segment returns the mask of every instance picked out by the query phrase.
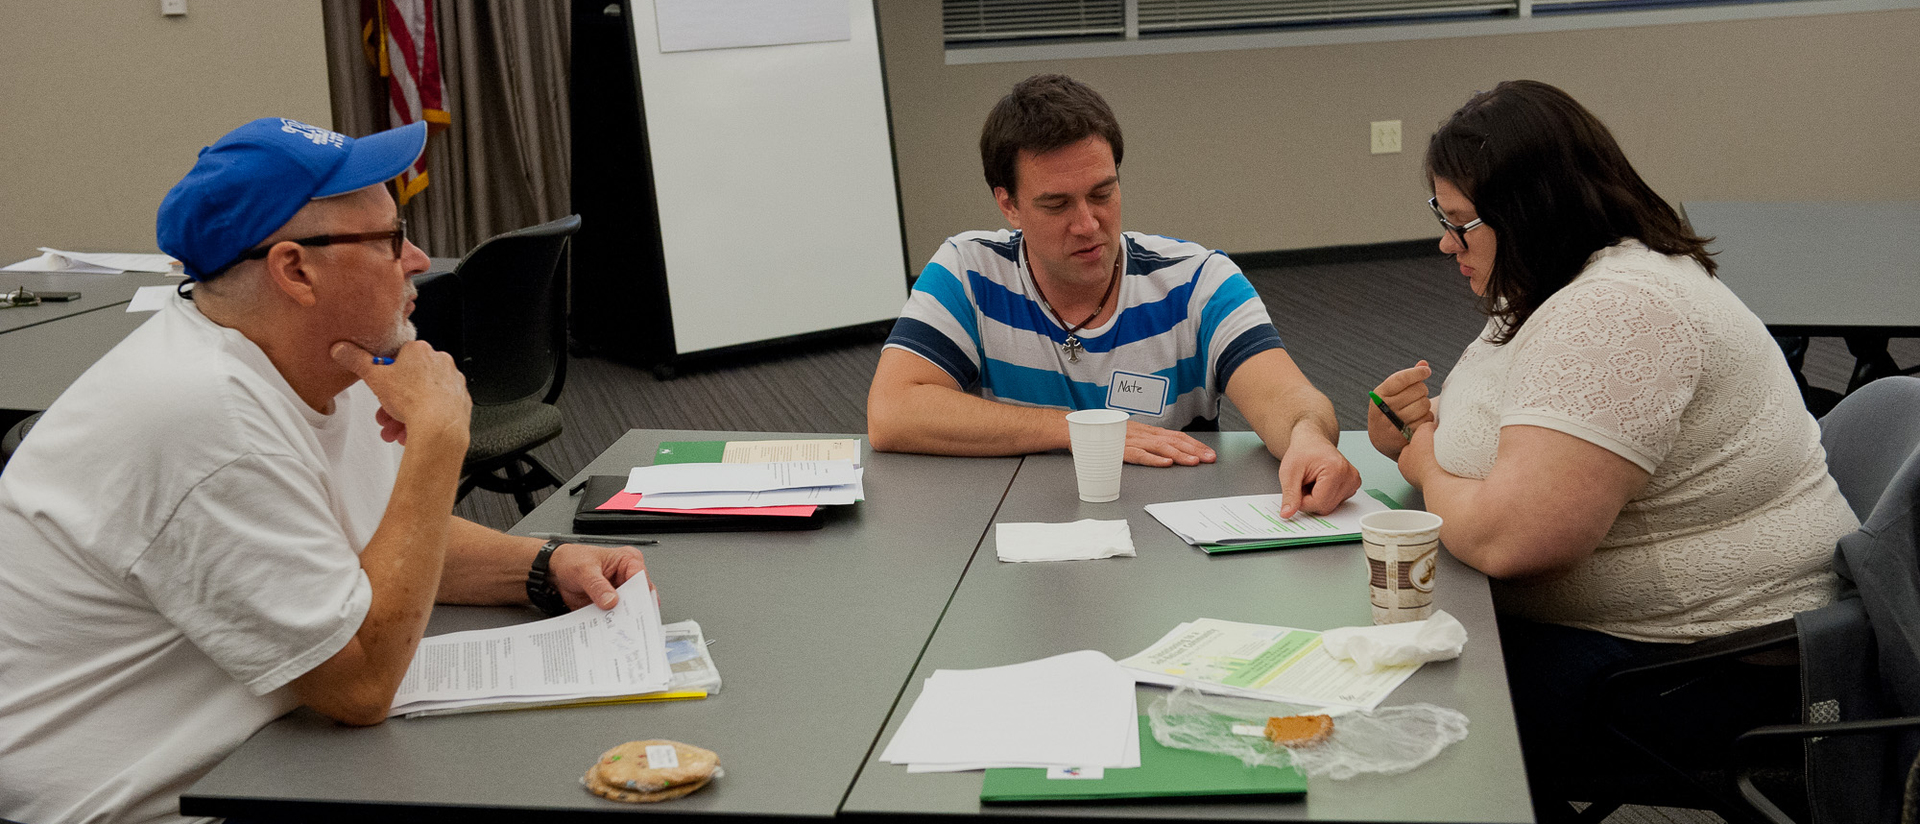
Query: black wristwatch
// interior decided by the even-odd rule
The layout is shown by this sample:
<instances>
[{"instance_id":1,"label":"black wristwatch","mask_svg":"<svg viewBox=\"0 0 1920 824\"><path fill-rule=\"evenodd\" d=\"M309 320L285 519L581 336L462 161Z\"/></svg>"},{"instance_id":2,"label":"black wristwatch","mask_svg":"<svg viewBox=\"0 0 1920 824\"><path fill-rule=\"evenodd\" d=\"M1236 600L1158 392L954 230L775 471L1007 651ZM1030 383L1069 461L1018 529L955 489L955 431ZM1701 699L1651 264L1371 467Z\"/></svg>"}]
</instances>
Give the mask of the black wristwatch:
<instances>
[{"instance_id":1,"label":"black wristwatch","mask_svg":"<svg viewBox=\"0 0 1920 824\"><path fill-rule=\"evenodd\" d=\"M526 584L527 595L533 605L548 615L553 616L564 614L569 610L553 582L550 567L550 558L553 552L565 542L555 539L547 541L539 551L531 565Z\"/></svg>"}]
</instances>

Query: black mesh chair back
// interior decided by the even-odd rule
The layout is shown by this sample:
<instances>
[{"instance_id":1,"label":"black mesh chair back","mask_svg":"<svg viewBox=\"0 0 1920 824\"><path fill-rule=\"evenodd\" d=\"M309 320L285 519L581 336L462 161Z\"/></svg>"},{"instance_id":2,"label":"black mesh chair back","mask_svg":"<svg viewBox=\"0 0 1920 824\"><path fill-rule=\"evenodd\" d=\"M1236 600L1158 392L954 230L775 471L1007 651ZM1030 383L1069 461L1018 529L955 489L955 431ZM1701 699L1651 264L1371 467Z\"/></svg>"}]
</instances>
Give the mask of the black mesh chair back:
<instances>
[{"instance_id":1,"label":"black mesh chair back","mask_svg":"<svg viewBox=\"0 0 1920 824\"><path fill-rule=\"evenodd\" d=\"M462 320L458 359L475 406L504 405L537 399L548 404L557 398L564 380L567 345L566 312L566 279L562 266L567 240L580 228L580 216L571 215L554 221L501 234L482 243L463 258L456 271L459 286Z\"/></svg>"},{"instance_id":2,"label":"black mesh chair back","mask_svg":"<svg viewBox=\"0 0 1920 824\"><path fill-rule=\"evenodd\" d=\"M473 405L470 445L458 494L463 497L476 487L514 496L522 514L533 510L532 492L559 486L560 480L529 452L561 434L561 416L554 405L564 383L567 352L567 308L566 245L581 224L580 216L572 216L495 236L472 250L450 276L422 281L417 326L423 339L453 356L466 378ZM450 328L449 317L457 317L457 334Z\"/></svg>"}]
</instances>

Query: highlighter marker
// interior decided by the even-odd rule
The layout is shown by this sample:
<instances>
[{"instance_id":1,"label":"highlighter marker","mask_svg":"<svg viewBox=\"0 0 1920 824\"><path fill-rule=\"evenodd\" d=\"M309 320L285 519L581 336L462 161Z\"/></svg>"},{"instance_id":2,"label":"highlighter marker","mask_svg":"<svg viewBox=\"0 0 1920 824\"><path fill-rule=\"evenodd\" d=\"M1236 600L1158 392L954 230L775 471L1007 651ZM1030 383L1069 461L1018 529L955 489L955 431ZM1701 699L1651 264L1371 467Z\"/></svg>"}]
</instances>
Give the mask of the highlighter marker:
<instances>
[{"instance_id":1,"label":"highlighter marker","mask_svg":"<svg viewBox=\"0 0 1920 824\"><path fill-rule=\"evenodd\" d=\"M1371 400L1393 426L1394 425L1407 440L1411 442L1411 431L1408 427L1387 405L1375 392L1369 391L1369 396Z\"/></svg>"}]
</instances>

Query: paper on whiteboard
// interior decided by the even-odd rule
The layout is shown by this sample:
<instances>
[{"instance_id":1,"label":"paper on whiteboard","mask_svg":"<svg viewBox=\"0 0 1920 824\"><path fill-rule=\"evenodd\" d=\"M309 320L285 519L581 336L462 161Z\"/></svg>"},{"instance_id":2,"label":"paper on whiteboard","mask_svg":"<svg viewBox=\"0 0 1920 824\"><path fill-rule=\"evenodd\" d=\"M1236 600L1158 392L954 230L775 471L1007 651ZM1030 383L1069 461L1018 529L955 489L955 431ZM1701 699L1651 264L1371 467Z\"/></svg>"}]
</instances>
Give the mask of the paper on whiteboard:
<instances>
[{"instance_id":1,"label":"paper on whiteboard","mask_svg":"<svg viewBox=\"0 0 1920 824\"><path fill-rule=\"evenodd\" d=\"M846 40L851 40L851 13L847 0L655 0L655 15L661 53Z\"/></svg>"}]
</instances>

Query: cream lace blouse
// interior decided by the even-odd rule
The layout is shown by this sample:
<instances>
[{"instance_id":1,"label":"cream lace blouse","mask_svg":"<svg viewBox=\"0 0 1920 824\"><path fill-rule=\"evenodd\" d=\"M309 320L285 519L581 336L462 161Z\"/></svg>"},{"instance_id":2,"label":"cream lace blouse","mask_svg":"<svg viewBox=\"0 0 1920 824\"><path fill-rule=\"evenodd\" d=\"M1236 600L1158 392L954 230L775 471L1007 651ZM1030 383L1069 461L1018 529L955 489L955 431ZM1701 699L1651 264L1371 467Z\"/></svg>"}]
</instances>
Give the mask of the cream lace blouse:
<instances>
[{"instance_id":1,"label":"cream lace blouse","mask_svg":"<svg viewBox=\"0 0 1920 824\"><path fill-rule=\"evenodd\" d=\"M1622 510L1595 553L1573 573L1544 584L1494 583L1501 611L1643 641L1687 642L1767 623L1830 602L1835 582L1829 565L1836 541L1858 524L1829 474L1816 422L1806 411L1783 357L1762 324L1721 281L1710 277L1690 258L1665 256L1629 239L1596 253L1576 279L1547 300L1507 345L1493 346L1484 336L1469 346L1444 383L1435 445L1439 465L1456 476L1485 479L1493 468L1501 426L1531 424L1571 435L1619 454L1652 474L1647 487Z\"/></svg>"}]
</instances>

